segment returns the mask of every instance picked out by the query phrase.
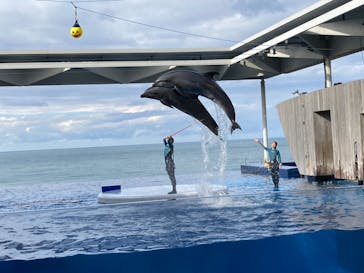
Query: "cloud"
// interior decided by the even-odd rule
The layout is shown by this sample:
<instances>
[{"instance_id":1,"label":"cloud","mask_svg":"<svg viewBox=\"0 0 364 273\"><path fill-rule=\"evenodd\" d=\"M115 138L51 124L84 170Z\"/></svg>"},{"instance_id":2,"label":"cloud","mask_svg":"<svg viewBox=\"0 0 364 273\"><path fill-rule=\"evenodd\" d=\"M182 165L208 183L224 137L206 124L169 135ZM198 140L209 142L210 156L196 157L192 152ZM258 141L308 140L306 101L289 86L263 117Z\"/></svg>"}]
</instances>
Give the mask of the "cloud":
<instances>
[{"instance_id":1,"label":"cloud","mask_svg":"<svg viewBox=\"0 0 364 273\"><path fill-rule=\"evenodd\" d=\"M4 117L0 117L0 122L4 123L5 122L16 122L18 119L14 117L6 117L2 116Z\"/></svg>"},{"instance_id":2,"label":"cloud","mask_svg":"<svg viewBox=\"0 0 364 273\"><path fill-rule=\"evenodd\" d=\"M149 122L156 122L161 120L162 118L162 116L150 116L152 117L148 117L147 120Z\"/></svg>"},{"instance_id":3,"label":"cloud","mask_svg":"<svg viewBox=\"0 0 364 273\"><path fill-rule=\"evenodd\" d=\"M147 103L144 105L125 106L120 107L116 107L115 110L120 112L123 113L131 114L140 113L151 111L159 110L162 108L161 106L156 104L157 103Z\"/></svg>"},{"instance_id":4,"label":"cloud","mask_svg":"<svg viewBox=\"0 0 364 273\"><path fill-rule=\"evenodd\" d=\"M68 120L60 122L55 126L58 127L60 131L64 132L68 132L76 130L80 127L82 127L88 123L87 120L76 120L70 119L72 120Z\"/></svg>"},{"instance_id":5,"label":"cloud","mask_svg":"<svg viewBox=\"0 0 364 273\"><path fill-rule=\"evenodd\" d=\"M0 137L4 140L0 144L0 150L11 149L54 147L66 147L74 145L90 145L127 144L160 142L161 137L177 131L194 122L192 118L178 110L169 108L154 100L140 98L140 94L150 85L146 84L109 85L16 87L0 87ZM0 50L60 49L64 50L113 48L117 49L130 48L227 47L234 43L172 33L156 28L150 28L91 13L81 9L79 11L79 21L85 32L81 39L73 39L69 34L69 28L74 24L74 11L72 5L65 3L57 3L29 0L21 1L0 1L0 23L4 26L8 26L0 35L1 43ZM291 15L295 12L316 2L312 0L295 1L287 0L274 1L232 0L195 0L177 1L157 0L153 1L139 0L126 0L118 2L98 3L80 3L78 6L114 16L181 31L240 41L266 28ZM300 71L266 80L269 132L271 136L283 136L275 106L276 104L293 96L292 92L298 89L307 92L322 88L324 82L322 64ZM226 81L219 83L229 96L235 106L237 120L243 128L242 133L234 133L231 138L258 137L261 133L260 83L256 80ZM333 61L333 80L343 82L363 77L363 55L359 53L346 58ZM201 127L193 126L178 136L179 140L199 140ZM208 99L200 99L212 114L216 115L215 107Z\"/></svg>"},{"instance_id":6,"label":"cloud","mask_svg":"<svg viewBox=\"0 0 364 273\"><path fill-rule=\"evenodd\" d=\"M43 1L24 0L20 1L1 1L0 6L2 13L0 20L1 25L8 26L7 31L3 31L0 36L2 42L1 49L55 49L98 48L169 47L229 46L233 44L224 42L183 35L155 28L151 28L116 19L116 17L185 32L219 37L232 40L241 40L252 34L265 28L304 7L316 1L310 0L297 2L293 5L290 1L254 1L250 0L232 1L210 0L196 1L192 0L178 1L156 0L152 2L146 0L99 3L101 2L78 3L79 8L78 13L79 21L84 30L84 36L79 39L73 39L69 34L69 28L74 24L74 12L72 4ZM112 17L101 16L96 13L108 14Z\"/></svg>"}]
</instances>

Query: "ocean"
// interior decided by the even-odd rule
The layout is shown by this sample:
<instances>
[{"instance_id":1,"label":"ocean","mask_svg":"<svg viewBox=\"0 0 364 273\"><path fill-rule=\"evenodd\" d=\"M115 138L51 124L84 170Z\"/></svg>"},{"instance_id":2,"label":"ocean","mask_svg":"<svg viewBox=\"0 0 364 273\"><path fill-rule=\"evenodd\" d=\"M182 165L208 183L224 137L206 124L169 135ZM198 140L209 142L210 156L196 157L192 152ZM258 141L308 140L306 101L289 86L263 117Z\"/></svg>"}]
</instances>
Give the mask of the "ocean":
<instances>
[{"instance_id":1,"label":"ocean","mask_svg":"<svg viewBox=\"0 0 364 273\"><path fill-rule=\"evenodd\" d=\"M103 185L120 185L124 188L170 185L165 169L163 155L163 144L29 151L0 152L0 272L19 272L31 268L36 272L70 272L77 268L74 272L115 272L115 266L129 272L324 272L315 269L329 267L333 270L325 272L361 272L363 255L351 247L364 241L364 188L348 181L339 181L323 183L310 183L303 179L281 179L279 191L274 191L270 177L241 174L240 164L262 164L263 150L251 140L237 140L225 142L205 139L201 142L175 143L175 156L177 184L190 184L209 183L226 185L230 193L225 196L209 196L180 200L117 205L102 205L97 203L97 196ZM312 263L312 268L306 263L306 271L292 271L295 265L286 268L286 263L276 263L281 252L292 256L292 261ZM168 270L157 264L163 260L177 259L178 255L186 255L179 263L179 269ZM284 162L293 161L285 139L278 139L278 146ZM258 271L263 265L259 262L259 258L274 259L276 267L267 271ZM235 269L223 267L236 253L227 255L226 250L232 248L240 253L239 262L231 261ZM314 259L313 252L321 255L321 259ZM206 257L202 253L210 253L210 258ZM272 249L267 254L263 249ZM214 265L213 259L221 262ZM256 256L249 252L254 249ZM292 250L292 243L297 244ZM201 265L202 260L208 264Z\"/></svg>"},{"instance_id":2,"label":"ocean","mask_svg":"<svg viewBox=\"0 0 364 273\"><path fill-rule=\"evenodd\" d=\"M17 211L82 206L95 204L97 195L103 185L113 185L117 184L123 187L138 187L170 184L165 168L163 153L164 145L160 144L64 149L26 151L6 152L0 153L0 193L2 200L0 207L0 212L12 212ZM221 142L215 139L209 139L207 145L201 145L201 142L175 143L175 154L176 176L179 184L197 184L202 182L219 183L225 183L227 176L240 177L240 165L250 163L263 163L263 150L252 140ZM280 149L284 161L292 161L285 139L280 139Z\"/></svg>"}]
</instances>

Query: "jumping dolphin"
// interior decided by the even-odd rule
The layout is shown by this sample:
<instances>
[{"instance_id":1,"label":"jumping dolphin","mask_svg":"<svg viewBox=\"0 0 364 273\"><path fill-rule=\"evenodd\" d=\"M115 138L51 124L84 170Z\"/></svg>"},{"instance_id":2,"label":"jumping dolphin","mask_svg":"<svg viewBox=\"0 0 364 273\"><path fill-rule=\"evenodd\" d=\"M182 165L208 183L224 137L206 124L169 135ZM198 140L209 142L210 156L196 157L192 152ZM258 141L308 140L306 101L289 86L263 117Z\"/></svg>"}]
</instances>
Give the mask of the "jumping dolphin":
<instances>
[{"instance_id":1,"label":"jumping dolphin","mask_svg":"<svg viewBox=\"0 0 364 273\"><path fill-rule=\"evenodd\" d=\"M188 99L194 100L198 100L197 97L201 95L213 101L222 108L232 123L231 130L231 134L236 129L241 129L239 125L235 120L235 111L230 99L222 89L212 78L190 70L172 70L161 75L154 83L152 87L146 90L142 97L147 97L157 99L161 101L164 104L163 100L148 93L151 89L155 90L151 93L155 94L157 89L168 89L187 99L186 103L190 103ZM195 115L193 115L196 119L201 120L199 113L195 111ZM186 111L181 109L185 106L180 104L177 108L186 113ZM217 135L217 133L205 124L209 129ZM207 111L204 107L204 111L207 112Z\"/></svg>"},{"instance_id":2,"label":"jumping dolphin","mask_svg":"<svg viewBox=\"0 0 364 273\"><path fill-rule=\"evenodd\" d=\"M180 110L185 113L194 117L202 123L208 128L216 135L218 135L218 126L215 121L206 109L197 98L197 96L193 96L187 97L181 95L167 85L167 87L161 86L164 84L159 84L160 86L153 86L147 89L140 97L145 97L159 100L165 105L172 108L176 108Z\"/></svg>"}]
</instances>

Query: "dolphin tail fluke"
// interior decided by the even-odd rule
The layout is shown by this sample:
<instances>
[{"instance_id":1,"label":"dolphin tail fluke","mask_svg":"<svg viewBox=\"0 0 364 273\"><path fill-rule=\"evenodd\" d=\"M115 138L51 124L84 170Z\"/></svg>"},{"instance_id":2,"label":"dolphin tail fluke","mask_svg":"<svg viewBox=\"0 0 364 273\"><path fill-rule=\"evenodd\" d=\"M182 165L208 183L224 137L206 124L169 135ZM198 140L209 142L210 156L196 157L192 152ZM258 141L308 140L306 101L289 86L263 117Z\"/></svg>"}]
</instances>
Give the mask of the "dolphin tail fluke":
<instances>
[{"instance_id":1,"label":"dolphin tail fluke","mask_svg":"<svg viewBox=\"0 0 364 273\"><path fill-rule=\"evenodd\" d=\"M232 120L231 132L232 134L235 129L240 129L241 131L241 128L239 124L237 122L233 121Z\"/></svg>"}]
</instances>

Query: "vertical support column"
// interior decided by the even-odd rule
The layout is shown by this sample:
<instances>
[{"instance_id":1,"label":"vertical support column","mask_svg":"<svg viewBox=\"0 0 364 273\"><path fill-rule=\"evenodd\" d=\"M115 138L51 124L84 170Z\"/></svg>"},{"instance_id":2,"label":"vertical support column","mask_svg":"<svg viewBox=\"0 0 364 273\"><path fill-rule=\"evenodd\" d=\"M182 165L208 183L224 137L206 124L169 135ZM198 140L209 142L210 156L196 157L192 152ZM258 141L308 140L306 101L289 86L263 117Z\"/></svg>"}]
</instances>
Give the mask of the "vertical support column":
<instances>
[{"instance_id":1,"label":"vertical support column","mask_svg":"<svg viewBox=\"0 0 364 273\"><path fill-rule=\"evenodd\" d=\"M325 88L332 87L332 77L331 60L328 58L324 58L324 65L325 81Z\"/></svg>"},{"instance_id":2,"label":"vertical support column","mask_svg":"<svg viewBox=\"0 0 364 273\"><path fill-rule=\"evenodd\" d=\"M268 138L267 119L266 100L266 95L265 80L263 79L261 79L261 100L262 118L262 123L263 141L263 145L267 147L268 143ZM268 162L268 155L267 151L264 150L264 162Z\"/></svg>"}]
</instances>

